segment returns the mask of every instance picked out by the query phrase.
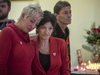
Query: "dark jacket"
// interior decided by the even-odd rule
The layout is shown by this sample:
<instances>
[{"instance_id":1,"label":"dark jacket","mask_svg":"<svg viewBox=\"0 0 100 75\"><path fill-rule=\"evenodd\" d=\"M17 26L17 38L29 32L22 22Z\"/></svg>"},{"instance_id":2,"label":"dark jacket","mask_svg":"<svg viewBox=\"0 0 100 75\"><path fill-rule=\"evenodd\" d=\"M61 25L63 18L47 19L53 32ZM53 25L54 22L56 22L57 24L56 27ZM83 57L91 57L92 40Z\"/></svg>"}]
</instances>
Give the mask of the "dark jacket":
<instances>
[{"instance_id":1,"label":"dark jacket","mask_svg":"<svg viewBox=\"0 0 100 75\"><path fill-rule=\"evenodd\" d=\"M68 27L66 27L65 32L65 34L63 33L59 25L57 24L54 28L54 30L52 34L52 36L63 39L65 39L66 42L67 38L68 36L69 38L69 31Z\"/></svg>"},{"instance_id":2,"label":"dark jacket","mask_svg":"<svg viewBox=\"0 0 100 75\"><path fill-rule=\"evenodd\" d=\"M66 27L65 32L65 34L63 33L59 25L58 26L58 22L54 28L54 32L53 30L52 36L55 37L60 38L65 40L68 50L69 58L70 56L70 43L67 42L67 37L69 40L69 31L68 27Z\"/></svg>"},{"instance_id":3,"label":"dark jacket","mask_svg":"<svg viewBox=\"0 0 100 75\"><path fill-rule=\"evenodd\" d=\"M13 21L15 24L15 21L13 20L9 20L4 22L3 22L1 26L0 24L0 33L1 31L1 30L7 26L7 25Z\"/></svg>"}]
</instances>

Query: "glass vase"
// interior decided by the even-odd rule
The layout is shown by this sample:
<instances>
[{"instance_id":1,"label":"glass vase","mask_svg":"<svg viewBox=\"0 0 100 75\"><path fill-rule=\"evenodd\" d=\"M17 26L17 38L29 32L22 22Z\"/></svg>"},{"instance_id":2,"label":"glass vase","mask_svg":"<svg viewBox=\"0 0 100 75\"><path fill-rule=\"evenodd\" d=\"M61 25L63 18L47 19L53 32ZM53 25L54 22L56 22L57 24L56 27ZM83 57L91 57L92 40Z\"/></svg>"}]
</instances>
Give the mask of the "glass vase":
<instances>
[{"instance_id":1,"label":"glass vase","mask_svg":"<svg viewBox=\"0 0 100 75\"><path fill-rule=\"evenodd\" d=\"M98 62L100 61L100 45L93 45L93 62L97 63Z\"/></svg>"}]
</instances>

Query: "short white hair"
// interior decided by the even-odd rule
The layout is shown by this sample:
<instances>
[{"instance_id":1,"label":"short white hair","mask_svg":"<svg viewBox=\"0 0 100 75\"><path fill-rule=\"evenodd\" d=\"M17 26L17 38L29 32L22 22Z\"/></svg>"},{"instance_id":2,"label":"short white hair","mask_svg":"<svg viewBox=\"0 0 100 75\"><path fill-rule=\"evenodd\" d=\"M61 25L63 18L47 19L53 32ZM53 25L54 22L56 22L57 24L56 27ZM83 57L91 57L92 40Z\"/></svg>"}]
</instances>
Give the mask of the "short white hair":
<instances>
[{"instance_id":1,"label":"short white hair","mask_svg":"<svg viewBox=\"0 0 100 75\"><path fill-rule=\"evenodd\" d=\"M26 18L30 16L39 17L41 20L43 17L43 12L39 4L31 4L28 6L24 7L19 18L18 19L19 22L21 20L21 16L24 12L25 15L25 19Z\"/></svg>"}]
</instances>

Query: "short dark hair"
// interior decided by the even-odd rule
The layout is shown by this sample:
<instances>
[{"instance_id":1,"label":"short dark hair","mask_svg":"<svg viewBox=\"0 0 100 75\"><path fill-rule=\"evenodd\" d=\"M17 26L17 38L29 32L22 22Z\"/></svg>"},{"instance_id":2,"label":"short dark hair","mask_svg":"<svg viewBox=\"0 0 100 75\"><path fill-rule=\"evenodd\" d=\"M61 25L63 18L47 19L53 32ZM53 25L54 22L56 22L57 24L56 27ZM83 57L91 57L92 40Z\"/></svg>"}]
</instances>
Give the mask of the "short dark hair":
<instances>
[{"instance_id":1,"label":"short dark hair","mask_svg":"<svg viewBox=\"0 0 100 75\"><path fill-rule=\"evenodd\" d=\"M39 24L38 26L37 24L37 28L41 26L42 25L43 25L47 22L51 22L52 26L54 27L56 23L56 19L55 15L50 12L51 11L46 10L44 12L43 10L44 16L44 17Z\"/></svg>"},{"instance_id":2,"label":"short dark hair","mask_svg":"<svg viewBox=\"0 0 100 75\"><path fill-rule=\"evenodd\" d=\"M4 0L0 2L7 2L8 8L8 10L11 6L11 1L9 0Z\"/></svg>"},{"instance_id":3,"label":"short dark hair","mask_svg":"<svg viewBox=\"0 0 100 75\"><path fill-rule=\"evenodd\" d=\"M60 10L64 7L66 6L70 6L71 7L70 3L66 1L59 1L55 4L54 9L54 13L59 14Z\"/></svg>"}]
</instances>

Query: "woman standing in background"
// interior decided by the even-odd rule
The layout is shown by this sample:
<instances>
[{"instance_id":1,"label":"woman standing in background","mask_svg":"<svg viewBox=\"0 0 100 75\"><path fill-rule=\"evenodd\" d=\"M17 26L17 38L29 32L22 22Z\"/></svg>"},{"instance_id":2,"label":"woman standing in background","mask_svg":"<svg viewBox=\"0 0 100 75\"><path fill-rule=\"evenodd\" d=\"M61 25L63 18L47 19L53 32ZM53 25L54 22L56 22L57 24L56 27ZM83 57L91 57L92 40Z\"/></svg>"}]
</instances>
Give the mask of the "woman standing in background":
<instances>
[{"instance_id":1,"label":"woman standing in background","mask_svg":"<svg viewBox=\"0 0 100 75\"><path fill-rule=\"evenodd\" d=\"M67 47L66 46L65 40L58 38L52 37L51 35L53 31L54 25L56 24L56 20L55 16L48 11L44 11L44 19L42 19L38 26L37 25L36 29L38 33L38 36L34 38L31 39L31 43L34 47L36 51L36 55L34 59L32 65L33 63L32 70L33 68L32 72L33 70L33 75L70 75L69 63L69 59L67 51Z\"/></svg>"},{"instance_id":2,"label":"woman standing in background","mask_svg":"<svg viewBox=\"0 0 100 75\"><path fill-rule=\"evenodd\" d=\"M35 28L39 23L43 17L43 13L39 5L37 4L32 4L30 5L25 7L22 12L19 18L17 23L15 23L13 22L3 29L0 34L0 75L32 75L32 71L31 69L32 63L33 57L34 59L35 53L34 48L32 47L30 43L29 36L28 32L29 32Z\"/></svg>"}]
</instances>

